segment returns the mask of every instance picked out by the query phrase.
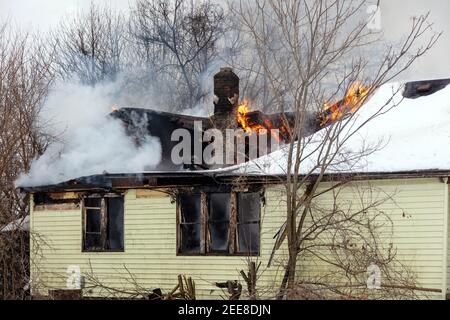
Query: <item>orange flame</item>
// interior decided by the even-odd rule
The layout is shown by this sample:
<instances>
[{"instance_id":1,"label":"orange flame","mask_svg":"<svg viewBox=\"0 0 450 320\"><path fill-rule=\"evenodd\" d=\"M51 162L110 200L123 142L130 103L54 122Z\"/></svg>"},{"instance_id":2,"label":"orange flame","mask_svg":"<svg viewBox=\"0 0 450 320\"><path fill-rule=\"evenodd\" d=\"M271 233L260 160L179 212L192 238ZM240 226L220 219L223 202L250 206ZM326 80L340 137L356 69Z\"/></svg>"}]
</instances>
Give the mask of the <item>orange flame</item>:
<instances>
[{"instance_id":1,"label":"orange flame","mask_svg":"<svg viewBox=\"0 0 450 320\"><path fill-rule=\"evenodd\" d=\"M275 127L270 119L261 116L260 112L256 111L251 111L249 107L249 102L245 99L237 108L237 121L240 126L244 131L245 133L252 134L252 133L261 134L270 133L272 137L278 141L280 141L280 137L279 133L275 130L274 131ZM284 128L277 128L283 133L287 130L283 127ZM257 121L252 120L252 116L256 116Z\"/></svg>"},{"instance_id":2,"label":"orange flame","mask_svg":"<svg viewBox=\"0 0 450 320\"><path fill-rule=\"evenodd\" d=\"M262 130L270 131L271 135L279 141L280 141L280 137L276 131L271 129L278 129L284 141L289 141L291 134L290 124L266 116L257 111L250 110L249 104L249 100L244 100L237 108L236 119L239 126L243 129L245 133L252 134L252 133L261 134ZM320 121L320 127L323 127L342 118L347 114L356 112L365 102L367 100L370 87L366 87L355 81L347 90L344 98L334 103L324 102L324 110L318 114L318 124Z\"/></svg>"},{"instance_id":3,"label":"orange flame","mask_svg":"<svg viewBox=\"0 0 450 320\"><path fill-rule=\"evenodd\" d=\"M358 82L354 82L349 88L344 98L336 103L331 104L327 102L324 103L324 110L321 115L321 126L325 125L340 119L345 115L349 113L354 113L363 105L367 98L368 93L370 88L363 86Z\"/></svg>"},{"instance_id":4,"label":"orange flame","mask_svg":"<svg viewBox=\"0 0 450 320\"><path fill-rule=\"evenodd\" d=\"M259 133L260 130L266 129L266 128L259 124L252 124L250 123L248 118L248 114L250 111L248 104L249 104L247 100L245 100L238 106L237 111L237 121L244 131L244 132L252 134L250 133L254 132Z\"/></svg>"}]
</instances>

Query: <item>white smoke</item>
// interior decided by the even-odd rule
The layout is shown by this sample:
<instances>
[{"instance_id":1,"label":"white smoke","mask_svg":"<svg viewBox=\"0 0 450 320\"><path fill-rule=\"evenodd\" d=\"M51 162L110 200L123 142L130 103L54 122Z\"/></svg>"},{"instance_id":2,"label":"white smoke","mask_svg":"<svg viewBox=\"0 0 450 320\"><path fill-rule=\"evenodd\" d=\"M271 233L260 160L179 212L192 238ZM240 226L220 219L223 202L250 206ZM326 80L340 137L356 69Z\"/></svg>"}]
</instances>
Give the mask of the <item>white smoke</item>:
<instances>
[{"instance_id":1,"label":"white smoke","mask_svg":"<svg viewBox=\"0 0 450 320\"><path fill-rule=\"evenodd\" d=\"M227 65L222 58L217 57L209 62L207 66L203 72L199 76L198 82L199 88L202 93L202 98L194 107L190 108L183 109L180 113L186 115L202 117L208 117L212 115L214 111L213 97L214 97L213 93L214 91L213 78L216 73L220 71L221 66Z\"/></svg>"},{"instance_id":2,"label":"white smoke","mask_svg":"<svg viewBox=\"0 0 450 320\"><path fill-rule=\"evenodd\" d=\"M137 146L132 138L126 134L123 124L120 120L107 116L114 106L118 88L116 83L101 84L94 87L83 86L71 83L60 83L53 88L40 115L39 125L45 128L48 133L58 137L58 141L51 144L44 154L32 163L29 173L21 175L16 182L17 186L23 187L53 184L79 177L107 172L112 173L124 173L141 172L153 169L161 160L161 146L158 138L147 136Z\"/></svg>"}]
</instances>

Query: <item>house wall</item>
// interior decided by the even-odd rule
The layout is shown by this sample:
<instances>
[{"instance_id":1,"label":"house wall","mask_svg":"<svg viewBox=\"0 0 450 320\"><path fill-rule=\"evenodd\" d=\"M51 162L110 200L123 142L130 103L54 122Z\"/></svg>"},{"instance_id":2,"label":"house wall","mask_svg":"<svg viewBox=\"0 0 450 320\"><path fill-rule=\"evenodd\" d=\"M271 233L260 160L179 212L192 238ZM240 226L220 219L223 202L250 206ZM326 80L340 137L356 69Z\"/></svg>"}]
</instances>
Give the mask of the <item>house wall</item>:
<instances>
[{"instance_id":1,"label":"house wall","mask_svg":"<svg viewBox=\"0 0 450 320\"><path fill-rule=\"evenodd\" d=\"M80 210L61 211L57 210L33 211L31 215L31 227L36 241L32 241L32 278L35 284L35 294L40 293L46 295L48 289L65 288L68 276L67 269L72 266L78 266L82 273L92 274L91 269L103 284L118 288L134 288L131 274L141 286L149 289L160 288L165 292L171 291L177 283L177 275L182 274L192 277L196 283L197 298L219 298L225 294L213 284L217 282L223 282L229 280L240 280L239 271L247 268L247 257L239 256L176 256L176 206L165 193L146 192L141 190L127 190L125 197L125 236L125 252L107 252L95 253L81 252L82 238L82 223ZM251 258L261 264L261 276L258 282L259 293L269 296L276 292L282 271L278 266L267 268L267 262L273 246L273 236L283 222L283 205L278 201L283 197L274 189L266 194L267 204L261 211L261 256ZM98 295L107 294L105 290L94 290L90 293L86 288L84 294Z\"/></svg>"},{"instance_id":2,"label":"house wall","mask_svg":"<svg viewBox=\"0 0 450 320\"><path fill-rule=\"evenodd\" d=\"M403 277L406 270L411 271L416 278L416 286L426 288L441 290L446 289L447 277L450 271L447 266L448 216L448 185L436 179L425 179L373 180L352 183L338 190L337 194L335 199L332 193L327 193L321 196L315 201L319 208L329 207L335 203L339 203L339 209L350 212L355 212L371 203L380 202L376 210L385 214L393 223L384 218L384 227L379 229L380 239L379 244L384 246L385 250L389 247L389 243L393 243L393 248L396 252L396 259L403 264L406 268L398 266L395 270L403 270ZM329 264L307 254L299 263L298 272L301 278L309 280L326 275L333 279L332 269ZM445 293L415 291L419 296L427 298L440 299L445 297ZM323 249L322 256L330 259L330 253ZM330 186L329 182L322 185L322 189ZM383 274L381 274L381 282L383 285ZM356 243L358 247L362 243Z\"/></svg>"},{"instance_id":3,"label":"house wall","mask_svg":"<svg viewBox=\"0 0 450 320\"><path fill-rule=\"evenodd\" d=\"M447 203L446 210L447 208L446 216L447 232L446 239L447 237L446 250L446 272L446 277L445 288L444 288L446 295L445 299L450 299L450 199L450 191L449 182L447 179L446 189L445 194L446 192L446 205Z\"/></svg>"},{"instance_id":4,"label":"house wall","mask_svg":"<svg viewBox=\"0 0 450 320\"><path fill-rule=\"evenodd\" d=\"M239 271L246 268L247 258L234 256L176 256L176 221L175 206L166 195L160 193L146 194L138 190L129 190L125 196L125 252L107 253L93 253L81 252L81 210L60 211L56 210L36 211L31 213L32 244L32 278L36 287L35 292L46 294L47 289L66 288L68 266L79 266L83 273L90 273L91 269L102 282L110 286L121 288L134 287L130 282L130 273L143 288L160 288L167 292L175 287L178 274L185 274L195 279L198 298L219 298L225 294L214 286L214 282L240 279ZM393 223L393 237L387 231L385 239L392 242L397 251L397 257L416 273L418 286L435 289L444 289L450 271L447 252L448 202L448 186L437 179L422 179L375 180L355 183L341 190L338 202L350 209L358 207L360 190L371 190L371 200L392 197L379 205L379 210L385 211ZM287 254L285 247L278 251L271 268L266 267L274 242L273 236L282 224L285 216L282 188L272 187L266 193L266 205L262 209L261 255L252 259L261 263L261 274L258 284L259 293L272 298L280 283ZM322 262L309 256L299 261L298 275L304 279L329 268ZM323 207L333 202L331 194L325 194L317 200ZM428 298L444 298L444 293L426 293ZM92 295L106 294L95 290Z\"/></svg>"}]
</instances>

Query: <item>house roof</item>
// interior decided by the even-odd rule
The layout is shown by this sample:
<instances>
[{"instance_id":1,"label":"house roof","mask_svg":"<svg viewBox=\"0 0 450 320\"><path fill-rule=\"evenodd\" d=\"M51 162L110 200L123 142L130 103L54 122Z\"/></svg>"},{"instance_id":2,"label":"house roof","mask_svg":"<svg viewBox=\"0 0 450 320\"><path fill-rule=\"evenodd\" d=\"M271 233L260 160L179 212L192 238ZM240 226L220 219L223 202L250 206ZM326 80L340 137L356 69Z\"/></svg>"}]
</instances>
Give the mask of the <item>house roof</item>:
<instances>
[{"instance_id":1,"label":"house roof","mask_svg":"<svg viewBox=\"0 0 450 320\"><path fill-rule=\"evenodd\" d=\"M390 174L411 173L418 174L426 172L433 173L450 171L450 113L450 86L441 85L441 89L427 95L412 95L412 98L404 98L403 84L397 83L382 85L354 116L341 122L347 125L347 129L341 130L340 141L347 139L342 145L340 151L329 167L327 173L334 174L350 173L355 174ZM272 153L244 164L230 168L235 174L258 175L281 175L286 174L288 159L288 151L285 147ZM328 132L334 128L327 127L308 137L307 145L302 148L308 156L303 158L300 173L305 174L312 170L321 156L316 148L320 146ZM361 127L353 136L354 129ZM362 151L365 156L359 157ZM330 146L335 147L336 143Z\"/></svg>"},{"instance_id":2,"label":"house roof","mask_svg":"<svg viewBox=\"0 0 450 320\"><path fill-rule=\"evenodd\" d=\"M111 113L111 116L121 120L125 126L128 135L136 140L144 140L144 135L158 138L161 145L162 156L160 162L153 170L157 172L166 171L184 171L183 165L177 165L172 162L171 155L173 149L180 141L172 139L172 134L174 130L182 128L187 130L191 133L191 137L195 138L194 131L194 122L201 123L203 131L213 128L217 128L216 119L214 115L210 117L199 117L153 110L149 109L133 108L120 108ZM286 118L292 125L294 120L292 112L265 114L260 111L251 111L249 114L254 122L258 125L269 121L276 128L281 127L282 117ZM143 124L135 119L145 119Z\"/></svg>"},{"instance_id":3,"label":"house roof","mask_svg":"<svg viewBox=\"0 0 450 320\"><path fill-rule=\"evenodd\" d=\"M347 129L342 130L339 141L346 140L326 171L327 175L346 175L350 174L368 178L434 176L448 176L450 172L450 132L450 86L446 86L450 80L439 80L431 86L425 81L411 82L404 85L400 83L387 84L378 89L363 106L352 117L342 120L339 125L345 125ZM169 184L173 181L181 182L185 179L204 179L215 182L242 175L256 179L264 177L282 177L286 175L288 159L287 146L267 155L240 165L211 170L157 170L134 173L106 173L78 178L49 186L27 186L24 190L31 192L35 191L69 189L127 187L128 186ZM319 156L317 149L333 126L329 126L313 134L299 143L309 142L302 148L307 156L302 159L300 174L310 173ZM157 119L168 118L171 122L181 121L181 127L190 127L190 122L202 118L190 117L183 117L179 119L170 119L172 115L150 111L137 111L149 113ZM123 121L129 112L137 112L133 108L117 114ZM354 129L363 125L355 134L351 134ZM362 151L367 154L360 157Z\"/></svg>"}]
</instances>

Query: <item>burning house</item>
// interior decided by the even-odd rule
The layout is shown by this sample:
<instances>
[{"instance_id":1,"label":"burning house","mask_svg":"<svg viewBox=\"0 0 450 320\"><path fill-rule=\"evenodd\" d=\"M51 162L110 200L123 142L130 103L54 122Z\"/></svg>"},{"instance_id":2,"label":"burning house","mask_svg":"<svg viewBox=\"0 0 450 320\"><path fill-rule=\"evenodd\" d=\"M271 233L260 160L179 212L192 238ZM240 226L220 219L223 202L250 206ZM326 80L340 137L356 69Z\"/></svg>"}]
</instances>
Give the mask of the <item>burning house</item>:
<instances>
[{"instance_id":1,"label":"burning house","mask_svg":"<svg viewBox=\"0 0 450 320\"><path fill-rule=\"evenodd\" d=\"M257 286L261 295L276 291L282 279L287 253L285 243L274 252L277 233L283 225L286 215L283 182L286 176L286 154L282 144L290 141L290 129L294 122L294 115L289 113L265 114L259 111L249 111L246 103L239 103L239 78L227 67L214 76L214 114L208 118L177 115L145 109L121 108L110 115L122 121L130 137L138 143L144 135L158 136L162 146L162 161L154 170L142 172L104 173L74 179L51 185L24 186L23 191L31 195L30 232L39 236L31 237L31 273L33 294L46 294L55 290L80 289L85 296L106 296L116 289L125 296L138 286L152 292L171 292L181 274L193 277L198 298L220 298L229 283L244 283L239 271L248 269L248 261L257 261L260 265ZM430 145L426 134L409 142L410 131L395 126L391 127L394 145L368 156L365 167L337 173L329 172L323 186L343 178L342 173L358 176L342 195L350 210L356 204L354 187L358 185L370 185L395 194L380 209L388 212L394 224L393 240L399 253L410 263L417 275L418 286L425 288L436 298L445 298L450 275L448 243L450 160L440 149L450 141L449 111L450 91L447 80L436 82L409 83L403 91L402 101L393 110L393 121L404 120L410 124L425 123L427 115L420 111L433 108L445 118L446 124L439 130L448 130L439 134L440 146ZM195 134L197 124L201 124L201 131L239 129L244 132L244 161L212 165L194 157L198 145L203 153L213 142L228 147L225 141L200 138ZM363 86L355 85L343 100L326 106L325 111L310 117L307 135L314 135L347 112L361 112L372 104L381 103L384 95L391 87L382 87L368 102L361 98L366 92ZM183 155L180 163L171 162L173 150L180 141L173 138L171 133L179 128L191 136L189 157ZM306 273L321 268L324 262L312 259L299 261L301 265L299 279ZM372 129L379 134L391 123L388 113L375 121ZM259 141L267 129L278 129L279 136ZM251 136L258 140L256 152L252 151ZM316 201L328 202L331 196L326 194ZM144 126L136 126L135 118L144 119ZM402 163L398 161L399 154L406 158ZM262 145L267 154L258 152ZM406 143L410 148L398 148ZM93 277L97 286L92 286ZM237 157L238 149L232 154Z\"/></svg>"},{"instance_id":2,"label":"burning house","mask_svg":"<svg viewBox=\"0 0 450 320\"><path fill-rule=\"evenodd\" d=\"M225 163L230 165L249 160L274 151L282 144L289 141L289 128L293 126L293 114L289 112L270 114L264 114L259 111L250 111L245 103L239 104L239 79L230 68L223 68L214 77L214 114L210 117L196 117L157 111L147 109L123 108L115 110L111 116L122 120L126 126L128 134L135 137L138 142L143 136L150 135L158 138L162 145L162 160L157 169L167 171L176 171L185 168L209 169L221 167ZM214 166L208 165L203 157L204 151L214 140L214 136L206 138L205 134L212 130L217 130L222 137L220 143L223 147L223 155L231 146L234 156L228 161L224 158L217 161L218 165ZM174 149L179 143L178 136L173 135L175 130L179 130L181 136L189 137L188 150L183 150L183 163L174 163L173 158ZM140 122L145 119L144 127L137 125L135 118ZM250 139L255 141L254 145L249 144ZM242 161L237 160L237 156L242 156ZM241 151L236 146L242 146ZM225 141L228 135L229 142ZM263 129L266 133L262 134Z\"/></svg>"}]
</instances>

